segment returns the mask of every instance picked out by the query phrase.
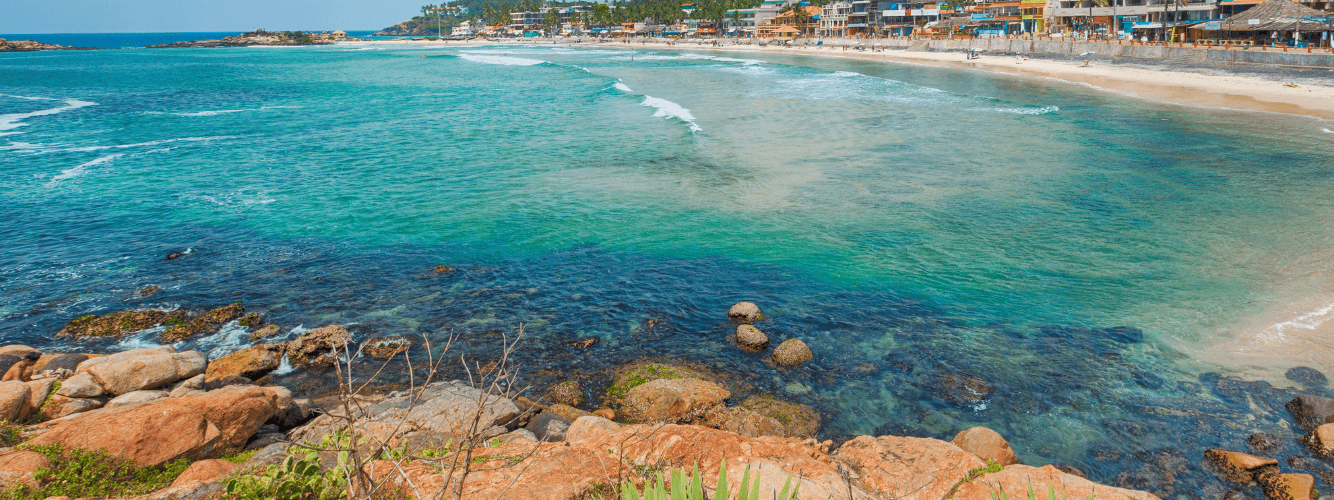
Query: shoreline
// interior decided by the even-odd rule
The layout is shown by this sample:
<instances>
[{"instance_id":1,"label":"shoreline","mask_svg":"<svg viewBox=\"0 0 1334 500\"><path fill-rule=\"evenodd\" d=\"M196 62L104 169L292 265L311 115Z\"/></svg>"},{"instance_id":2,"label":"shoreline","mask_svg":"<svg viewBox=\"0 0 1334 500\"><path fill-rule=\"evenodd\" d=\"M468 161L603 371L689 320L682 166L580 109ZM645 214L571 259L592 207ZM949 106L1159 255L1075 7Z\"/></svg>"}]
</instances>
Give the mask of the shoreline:
<instances>
[{"instance_id":1,"label":"shoreline","mask_svg":"<svg viewBox=\"0 0 1334 500\"><path fill-rule=\"evenodd\" d=\"M1045 80L1083 86L1128 97L1178 105L1234 111L1263 112L1297 115L1322 120L1334 120L1334 83L1299 83L1296 88L1283 85L1294 80L1281 75L1242 74L1225 68L1200 68L1203 72L1191 71L1187 68L1160 69L1130 60L1108 65L1105 59L1094 60L1091 66L1085 68L1082 63L1041 56L1022 61L1013 56L983 54L978 59L966 60L960 52L935 52L888 49L880 52L842 51L831 45L827 50L810 46L785 47L746 45L671 45L658 41L636 40L647 43L630 44L585 42L587 48L649 48L660 50L739 52L810 56L942 67ZM412 40L341 42L337 44L410 45L442 45L440 41ZM553 45L584 48L585 43L526 43L508 40L483 41L476 45ZM455 42L466 47L472 44Z\"/></svg>"}]
</instances>

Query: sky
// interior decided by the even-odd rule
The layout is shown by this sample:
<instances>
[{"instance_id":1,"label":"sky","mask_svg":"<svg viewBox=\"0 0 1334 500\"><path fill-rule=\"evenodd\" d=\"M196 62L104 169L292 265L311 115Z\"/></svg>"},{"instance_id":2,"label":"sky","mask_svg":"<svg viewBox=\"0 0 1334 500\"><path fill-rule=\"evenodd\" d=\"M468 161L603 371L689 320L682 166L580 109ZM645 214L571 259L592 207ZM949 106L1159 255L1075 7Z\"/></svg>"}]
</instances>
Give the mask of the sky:
<instances>
[{"instance_id":1,"label":"sky","mask_svg":"<svg viewBox=\"0 0 1334 500\"><path fill-rule=\"evenodd\" d=\"M0 33L34 34L49 33L188 32L244 32L261 28L272 31L287 30L323 31L328 30L378 30L409 19L420 11L422 5L441 2L437 0L102 0L0 0Z\"/></svg>"}]
</instances>

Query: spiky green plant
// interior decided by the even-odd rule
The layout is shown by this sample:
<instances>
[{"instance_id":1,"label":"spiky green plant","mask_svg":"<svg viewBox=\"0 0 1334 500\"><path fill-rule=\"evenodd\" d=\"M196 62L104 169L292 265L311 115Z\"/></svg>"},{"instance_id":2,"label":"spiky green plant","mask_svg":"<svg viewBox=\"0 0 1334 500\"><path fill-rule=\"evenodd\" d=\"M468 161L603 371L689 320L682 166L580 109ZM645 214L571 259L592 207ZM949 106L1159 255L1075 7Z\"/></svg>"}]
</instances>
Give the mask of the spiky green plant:
<instances>
[{"instance_id":1,"label":"spiky green plant","mask_svg":"<svg viewBox=\"0 0 1334 500\"><path fill-rule=\"evenodd\" d=\"M1064 491L1058 499L1053 483L1049 483L1049 486L1046 500L1068 500L1068 496ZM992 500L1008 500L1007 494L1003 491L998 492L994 490L991 493ZM1039 500L1032 486L1031 482L1028 486L1028 500ZM1096 492L1091 492L1087 500L1095 500Z\"/></svg>"},{"instance_id":2,"label":"spiky green plant","mask_svg":"<svg viewBox=\"0 0 1334 500\"><path fill-rule=\"evenodd\" d=\"M623 500L705 500L703 488L703 477L696 463L692 474L687 475L683 469L672 469L667 480L661 472L657 474L657 482L648 481L641 494L630 481L626 481L621 486L621 496ZM735 500L760 500L760 476L757 471L752 484L748 466L742 476L738 495ZM715 492L716 500L726 500L729 490L726 460L720 466ZM795 500L799 490L800 482L793 483L791 474L775 500ZM669 491L667 485L669 481L671 486Z\"/></svg>"}]
</instances>

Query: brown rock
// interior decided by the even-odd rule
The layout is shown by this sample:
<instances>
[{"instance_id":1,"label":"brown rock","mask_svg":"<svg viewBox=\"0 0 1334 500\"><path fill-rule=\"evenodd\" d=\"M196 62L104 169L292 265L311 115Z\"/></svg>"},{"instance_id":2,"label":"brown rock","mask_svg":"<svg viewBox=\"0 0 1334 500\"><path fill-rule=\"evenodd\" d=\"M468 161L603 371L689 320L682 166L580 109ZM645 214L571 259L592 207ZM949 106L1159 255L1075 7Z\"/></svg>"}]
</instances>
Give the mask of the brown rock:
<instances>
[{"instance_id":1,"label":"brown rock","mask_svg":"<svg viewBox=\"0 0 1334 500\"><path fill-rule=\"evenodd\" d=\"M1302 443L1318 456L1325 458L1334 458L1334 423L1322 424L1307 434L1302 439Z\"/></svg>"},{"instance_id":2,"label":"brown rock","mask_svg":"<svg viewBox=\"0 0 1334 500\"><path fill-rule=\"evenodd\" d=\"M368 341L362 346L362 351L373 357L380 358L390 358L406 351L410 348L413 342L405 336L394 336L374 339Z\"/></svg>"},{"instance_id":3,"label":"brown rock","mask_svg":"<svg viewBox=\"0 0 1334 500\"><path fill-rule=\"evenodd\" d=\"M24 484L34 488L38 486L33 476L38 469L51 466L49 459L44 455L34 451L9 449L11 450L0 451L0 487L7 487L18 484Z\"/></svg>"},{"instance_id":4,"label":"brown rock","mask_svg":"<svg viewBox=\"0 0 1334 500\"><path fill-rule=\"evenodd\" d=\"M31 409L31 391L27 383L20 381L0 382L0 421L11 422L17 422L27 417Z\"/></svg>"},{"instance_id":5,"label":"brown rock","mask_svg":"<svg viewBox=\"0 0 1334 500\"><path fill-rule=\"evenodd\" d=\"M130 333L147 329L162 324L172 324L184 322L187 315L185 311L136 310L111 313L100 316L91 314L80 317L71 321L56 334L56 338L70 338L79 339L92 338L119 337Z\"/></svg>"},{"instance_id":6,"label":"brown rock","mask_svg":"<svg viewBox=\"0 0 1334 500\"><path fill-rule=\"evenodd\" d=\"M175 488L194 482L213 482L224 478L239 468L239 465L224 460L210 459L192 463L188 468L171 483L170 487Z\"/></svg>"},{"instance_id":7,"label":"brown rock","mask_svg":"<svg viewBox=\"0 0 1334 500\"><path fill-rule=\"evenodd\" d=\"M78 371L89 375L107 392L113 395L119 395L134 391L146 389L155 389L203 373L207 365L207 358L201 353L194 351L177 353L169 346L134 350L114 354L104 357L91 359L79 365Z\"/></svg>"},{"instance_id":8,"label":"brown rock","mask_svg":"<svg viewBox=\"0 0 1334 500\"><path fill-rule=\"evenodd\" d=\"M163 290L159 287L154 285L150 285L135 291L131 298L139 299L143 299L151 297Z\"/></svg>"},{"instance_id":9,"label":"brown rock","mask_svg":"<svg viewBox=\"0 0 1334 500\"><path fill-rule=\"evenodd\" d=\"M594 416L586 416L574 420L566 431L565 436L566 441L573 442L577 442L595 439L613 433L622 426L607 419Z\"/></svg>"},{"instance_id":10,"label":"brown rock","mask_svg":"<svg viewBox=\"0 0 1334 500\"><path fill-rule=\"evenodd\" d=\"M240 450L260 426L279 413L278 395L270 390L254 386L232 386L199 395L157 400L149 403L98 410L37 426L41 434L28 443L40 446L58 443L77 448L106 450L110 456L132 460L140 467L157 466L180 457L199 459Z\"/></svg>"},{"instance_id":11,"label":"brown rock","mask_svg":"<svg viewBox=\"0 0 1334 500\"><path fill-rule=\"evenodd\" d=\"M598 343L599 339L598 337L591 337L576 341L571 343L572 346L578 349L586 349L590 348Z\"/></svg>"},{"instance_id":12,"label":"brown rock","mask_svg":"<svg viewBox=\"0 0 1334 500\"><path fill-rule=\"evenodd\" d=\"M546 407L543 413L550 413L561 417L567 421L571 422L581 417L594 415L592 413L577 409L568 405L558 403Z\"/></svg>"},{"instance_id":13,"label":"brown rock","mask_svg":"<svg viewBox=\"0 0 1334 500\"><path fill-rule=\"evenodd\" d=\"M777 436L781 437L786 434L782 424L774 418L764 416L753 410L740 407L727 407L723 405L717 405L707 413L705 419L705 425L746 437Z\"/></svg>"},{"instance_id":14,"label":"brown rock","mask_svg":"<svg viewBox=\"0 0 1334 500\"><path fill-rule=\"evenodd\" d=\"M982 460L950 443L933 439L889 436L874 437L860 436L843 444L836 453L839 458L861 472L862 484L873 492L894 497L907 494L909 498L936 500L945 497L958 479L965 476L969 471L985 464Z\"/></svg>"},{"instance_id":15,"label":"brown rock","mask_svg":"<svg viewBox=\"0 0 1334 500\"><path fill-rule=\"evenodd\" d=\"M738 346L744 350L752 352L758 352L763 350L769 346L769 340L767 336L753 325L744 324L737 327L735 334Z\"/></svg>"},{"instance_id":16,"label":"brown rock","mask_svg":"<svg viewBox=\"0 0 1334 500\"><path fill-rule=\"evenodd\" d=\"M438 275L443 274L447 274L453 272L455 269L447 265L438 265L433 268L433 272Z\"/></svg>"},{"instance_id":17,"label":"brown rock","mask_svg":"<svg viewBox=\"0 0 1334 500\"><path fill-rule=\"evenodd\" d=\"M255 330L251 334L250 339L253 343L262 340L275 336L282 332L281 330L277 325L269 324Z\"/></svg>"},{"instance_id":18,"label":"brown rock","mask_svg":"<svg viewBox=\"0 0 1334 500\"><path fill-rule=\"evenodd\" d=\"M749 302L739 302L731 307L728 312L728 320L737 321L748 323L757 321L763 318L763 314L760 309L756 304Z\"/></svg>"},{"instance_id":19,"label":"brown rock","mask_svg":"<svg viewBox=\"0 0 1334 500\"><path fill-rule=\"evenodd\" d=\"M1040 498L1046 498L1046 490L1053 489L1057 492L1058 498L1081 499L1095 498L1099 500L1158 500L1156 496L1146 492L1130 490L1097 484L1081 477L1065 473L1050 465L1038 468L1024 465L1013 465L1005 467L1001 472L986 474L976 480L962 484L955 493L953 498L963 500L993 500L1001 492L1006 492L1010 498L1026 498L1030 485Z\"/></svg>"},{"instance_id":20,"label":"brown rock","mask_svg":"<svg viewBox=\"0 0 1334 500\"><path fill-rule=\"evenodd\" d=\"M568 405L573 407L583 403L584 399L583 387L577 381L566 381L554 385L548 388L548 398L553 402Z\"/></svg>"},{"instance_id":21,"label":"brown rock","mask_svg":"<svg viewBox=\"0 0 1334 500\"><path fill-rule=\"evenodd\" d=\"M1334 423L1334 399L1304 394L1296 397L1287 403L1286 407L1302 429L1311 429L1326 423Z\"/></svg>"},{"instance_id":22,"label":"brown rock","mask_svg":"<svg viewBox=\"0 0 1334 500\"><path fill-rule=\"evenodd\" d=\"M1209 449L1204 452L1204 457L1218 472L1220 476L1229 481L1243 484L1247 484L1254 480L1267 469L1277 466L1278 460L1271 458L1257 456L1239 452L1216 449Z\"/></svg>"},{"instance_id":23,"label":"brown rock","mask_svg":"<svg viewBox=\"0 0 1334 500\"><path fill-rule=\"evenodd\" d=\"M714 383L692 378L681 379L659 379L637 386L630 390L621 410L622 418L629 422L638 423L665 422L669 423L688 422L699 420L713 407L720 404L730 396L729 392Z\"/></svg>"},{"instance_id":24,"label":"brown rock","mask_svg":"<svg viewBox=\"0 0 1334 500\"><path fill-rule=\"evenodd\" d=\"M986 427L976 426L961 432L952 440L953 444L985 461L993 461L1002 466L1017 464L1018 460L1016 455L1005 439L997 433Z\"/></svg>"},{"instance_id":25,"label":"brown rock","mask_svg":"<svg viewBox=\"0 0 1334 500\"><path fill-rule=\"evenodd\" d=\"M0 347L0 356L10 355L21 359L31 352L39 352L35 349L25 345L15 344L7 345Z\"/></svg>"},{"instance_id":26,"label":"brown rock","mask_svg":"<svg viewBox=\"0 0 1334 500\"><path fill-rule=\"evenodd\" d=\"M231 376L239 376L248 378L252 380L257 379L279 367L281 363L281 354L274 349L280 346L272 344L254 346L227 354L209 363L205 375L206 381L218 380Z\"/></svg>"},{"instance_id":27,"label":"brown rock","mask_svg":"<svg viewBox=\"0 0 1334 500\"><path fill-rule=\"evenodd\" d=\"M63 381L61 387L57 390L57 394L63 396L73 398L86 398L97 397L102 395L106 392L99 383L90 375L86 373L79 373Z\"/></svg>"},{"instance_id":28,"label":"brown rock","mask_svg":"<svg viewBox=\"0 0 1334 500\"><path fill-rule=\"evenodd\" d=\"M1253 450L1264 452L1271 451L1281 448L1282 444L1279 437L1271 434L1261 432L1257 432L1250 435L1248 439L1248 443Z\"/></svg>"},{"instance_id":29,"label":"brown rock","mask_svg":"<svg viewBox=\"0 0 1334 500\"><path fill-rule=\"evenodd\" d=\"M53 378L47 378L27 382L30 392L30 414L34 413L41 408L51 394L57 380Z\"/></svg>"},{"instance_id":30,"label":"brown rock","mask_svg":"<svg viewBox=\"0 0 1334 500\"><path fill-rule=\"evenodd\" d=\"M802 364L813 359L813 354L804 342L798 339L790 339L785 341L776 348L772 354L772 358L775 363L780 366L794 366Z\"/></svg>"},{"instance_id":31,"label":"brown rock","mask_svg":"<svg viewBox=\"0 0 1334 500\"><path fill-rule=\"evenodd\" d=\"M298 338L286 343L285 352L293 365L300 366L321 365L326 363L320 359L351 342L351 334L346 329L339 325L328 325L307 331Z\"/></svg>"},{"instance_id":32,"label":"brown rock","mask_svg":"<svg viewBox=\"0 0 1334 500\"><path fill-rule=\"evenodd\" d=\"M993 391L993 387L980 377L964 373L944 373L938 381L942 394L942 398L954 404L966 407L978 407L987 401Z\"/></svg>"},{"instance_id":33,"label":"brown rock","mask_svg":"<svg viewBox=\"0 0 1334 500\"><path fill-rule=\"evenodd\" d=\"M773 419L781 424L783 433L774 435L796 438L813 438L819 432L821 417L811 406L779 400L765 394L758 394L749 397L737 406L756 412L760 415Z\"/></svg>"},{"instance_id":34,"label":"brown rock","mask_svg":"<svg viewBox=\"0 0 1334 500\"><path fill-rule=\"evenodd\" d=\"M591 413L594 415L608 420L615 420L616 416L614 410L607 408L600 408Z\"/></svg>"},{"instance_id":35,"label":"brown rock","mask_svg":"<svg viewBox=\"0 0 1334 500\"><path fill-rule=\"evenodd\" d=\"M46 420L51 420L75 414L94 410L103 407L105 403L105 398L73 398L62 396L58 394L51 396L48 400L42 407L40 413L44 416Z\"/></svg>"},{"instance_id":36,"label":"brown rock","mask_svg":"<svg viewBox=\"0 0 1334 500\"><path fill-rule=\"evenodd\" d=\"M1314 487L1314 477L1308 474L1292 474L1272 473L1263 475L1257 478L1263 490L1265 497L1269 500L1310 500L1317 497Z\"/></svg>"},{"instance_id":37,"label":"brown rock","mask_svg":"<svg viewBox=\"0 0 1334 500\"><path fill-rule=\"evenodd\" d=\"M240 301L226 306L210 310L197 317L187 321L176 323L164 330L160 337L163 342L173 343L196 336L216 333L222 325L243 315L244 309Z\"/></svg>"}]
</instances>

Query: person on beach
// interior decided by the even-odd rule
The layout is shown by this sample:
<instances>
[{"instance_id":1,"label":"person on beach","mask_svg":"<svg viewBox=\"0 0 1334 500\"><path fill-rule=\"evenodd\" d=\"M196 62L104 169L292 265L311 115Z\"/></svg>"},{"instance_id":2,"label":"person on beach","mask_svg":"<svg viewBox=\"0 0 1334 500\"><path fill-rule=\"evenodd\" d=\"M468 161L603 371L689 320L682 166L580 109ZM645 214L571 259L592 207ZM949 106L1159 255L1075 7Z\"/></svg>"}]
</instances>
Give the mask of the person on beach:
<instances>
[{"instance_id":1,"label":"person on beach","mask_svg":"<svg viewBox=\"0 0 1334 500\"><path fill-rule=\"evenodd\" d=\"M0 379L0 382L17 381L27 382L31 380L32 371L32 367L40 358L40 354L34 351L29 353L21 360L10 367Z\"/></svg>"}]
</instances>

